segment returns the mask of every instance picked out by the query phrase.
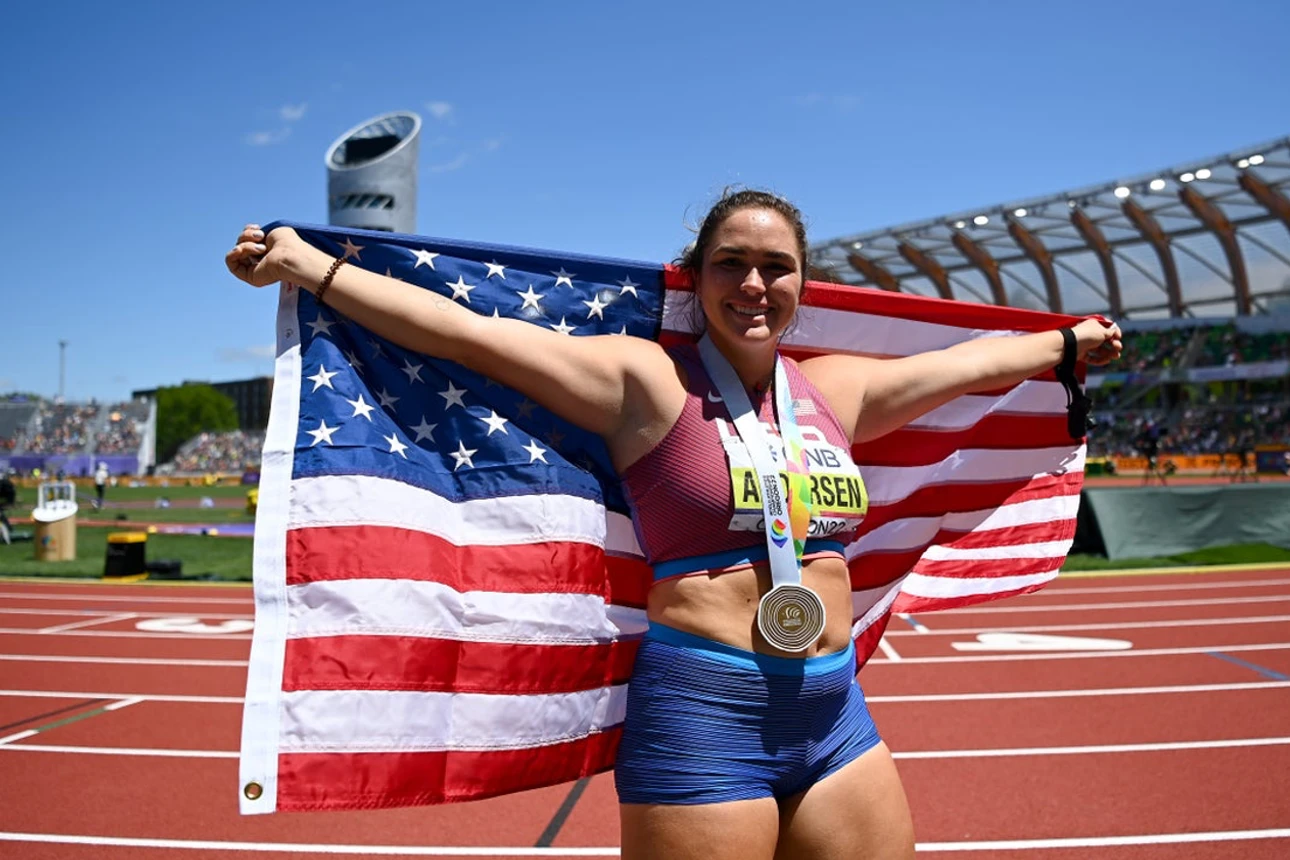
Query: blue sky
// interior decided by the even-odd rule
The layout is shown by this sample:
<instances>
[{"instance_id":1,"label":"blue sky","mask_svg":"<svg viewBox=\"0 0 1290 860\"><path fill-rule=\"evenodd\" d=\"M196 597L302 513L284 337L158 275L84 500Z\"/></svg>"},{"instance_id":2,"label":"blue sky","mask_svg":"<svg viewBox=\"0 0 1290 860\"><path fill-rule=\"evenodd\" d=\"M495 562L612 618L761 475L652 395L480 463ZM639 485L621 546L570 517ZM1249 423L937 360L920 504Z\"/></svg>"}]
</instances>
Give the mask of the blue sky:
<instances>
[{"instance_id":1,"label":"blue sky","mask_svg":"<svg viewBox=\"0 0 1290 860\"><path fill-rule=\"evenodd\" d=\"M225 272L221 258L247 220L326 221L324 150L338 135L367 118L392 110L414 110L423 116L418 233L656 261L670 260L689 239L688 229L726 184L742 183L783 192L804 210L814 240L1115 179L1260 143L1290 133L1290 60L1271 34L1290 32L1290 3L1250 0L1235 7L1189 2L893 2L553 2L192 4L168 2L23 4L8 12L0 74L7 83L0 138L6 275L0 298L4 335L0 389L58 393L58 341L67 340L66 394L71 399L124 399L132 389L268 373L276 307L273 291L246 288Z\"/></svg>"}]
</instances>

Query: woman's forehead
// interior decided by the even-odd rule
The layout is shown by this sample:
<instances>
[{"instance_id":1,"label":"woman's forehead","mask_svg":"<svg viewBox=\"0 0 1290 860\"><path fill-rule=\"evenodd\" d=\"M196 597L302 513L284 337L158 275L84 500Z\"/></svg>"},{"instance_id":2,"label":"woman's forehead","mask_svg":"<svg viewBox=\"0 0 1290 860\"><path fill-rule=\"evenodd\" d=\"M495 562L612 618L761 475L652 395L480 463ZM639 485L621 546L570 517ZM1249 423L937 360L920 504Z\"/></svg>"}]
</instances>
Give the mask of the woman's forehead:
<instances>
[{"instance_id":1,"label":"woman's forehead","mask_svg":"<svg viewBox=\"0 0 1290 860\"><path fill-rule=\"evenodd\" d=\"M750 243L775 246L784 245L789 252L795 255L796 249L796 238L792 228L780 213L765 209L746 208L734 212L718 226L714 232L714 245L730 244L743 245Z\"/></svg>"}]
</instances>

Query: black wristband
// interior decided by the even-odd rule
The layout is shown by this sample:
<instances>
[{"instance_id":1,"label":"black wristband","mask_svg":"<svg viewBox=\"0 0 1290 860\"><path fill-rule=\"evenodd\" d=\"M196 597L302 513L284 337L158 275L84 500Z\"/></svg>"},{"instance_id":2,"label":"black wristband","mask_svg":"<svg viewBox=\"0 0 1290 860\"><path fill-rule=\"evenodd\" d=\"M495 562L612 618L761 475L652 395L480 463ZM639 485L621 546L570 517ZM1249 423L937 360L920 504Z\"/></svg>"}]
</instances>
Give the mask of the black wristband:
<instances>
[{"instance_id":1,"label":"black wristband","mask_svg":"<svg viewBox=\"0 0 1290 860\"><path fill-rule=\"evenodd\" d=\"M1063 352L1061 360L1056 368L1056 376L1065 389L1068 398L1067 409L1067 430L1072 439L1082 439L1093 424L1089 415L1093 402L1084 393L1075 374L1078 346L1077 339L1071 328L1061 328L1060 332L1063 338Z\"/></svg>"}]
</instances>

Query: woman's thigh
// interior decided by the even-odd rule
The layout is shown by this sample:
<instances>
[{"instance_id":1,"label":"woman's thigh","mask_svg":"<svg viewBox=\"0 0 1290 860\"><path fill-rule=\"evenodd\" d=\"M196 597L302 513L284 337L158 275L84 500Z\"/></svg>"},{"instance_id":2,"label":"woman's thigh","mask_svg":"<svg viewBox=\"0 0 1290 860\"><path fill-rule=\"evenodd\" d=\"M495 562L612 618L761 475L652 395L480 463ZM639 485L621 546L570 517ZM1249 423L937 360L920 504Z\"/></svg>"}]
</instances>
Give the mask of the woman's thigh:
<instances>
[{"instance_id":1,"label":"woman's thigh","mask_svg":"<svg viewBox=\"0 0 1290 860\"><path fill-rule=\"evenodd\" d=\"M888 748L882 743L804 791L783 801L775 860L905 860L914 857L913 825L903 786Z\"/></svg>"},{"instance_id":2,"label":"woman's thigh","mask_svg":"<svg viewBox=\"0 0 1290 860\"><path fill-rule=\"evenodd\" d=\"M694 805L652 804L620 804L622 860L772 860L775 856L780 816L779 807L773 797L757 799Z\"/></svg>"}]
</instances>

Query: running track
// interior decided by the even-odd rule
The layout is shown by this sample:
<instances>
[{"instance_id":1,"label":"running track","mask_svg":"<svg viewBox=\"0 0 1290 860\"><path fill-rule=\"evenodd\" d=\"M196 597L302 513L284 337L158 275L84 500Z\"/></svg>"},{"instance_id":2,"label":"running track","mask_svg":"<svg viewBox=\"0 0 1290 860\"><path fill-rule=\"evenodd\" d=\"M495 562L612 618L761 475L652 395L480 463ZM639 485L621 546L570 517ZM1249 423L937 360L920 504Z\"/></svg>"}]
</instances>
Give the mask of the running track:
<instances>
[{"instance_id":1,"label":"running track","mask_svg":"<svg viewBox=\"0 0 1290 860\"><path fill-rule=\"evenodd\" d=\"M954 612L893 619L882 651L861 674L878 726L897 757L914 813L920 856L965 858L1264 860L1290 855L1290 570L1265 568L1182 574L1063 578L1038 594ZM617 820L610 776L511 797L451 806L356 813L288 814L242 818L236 813L236 759L249 632L166 632L174 617L196 618L218 631L249 627L252 601L247 587L0 582L0 855L27 860L182 860L396 856L561 858L617 856ZM1086 641L1041 643L1062 651L1018 651L1028 636L1079 637ZM1094 650L1089 638L1130 644L1123 650Z\"/></svg>"}]
</instances>

